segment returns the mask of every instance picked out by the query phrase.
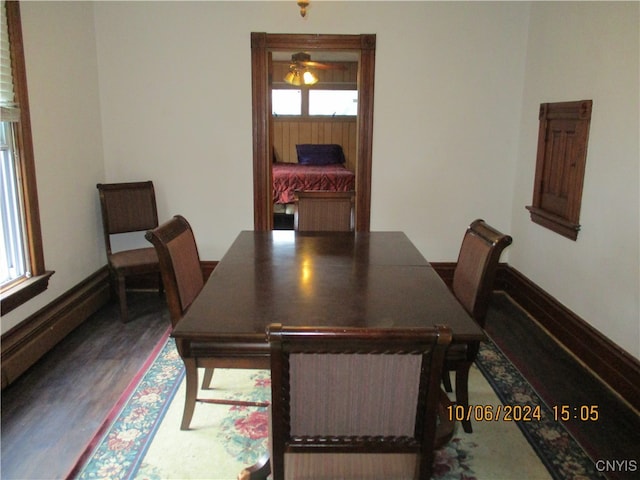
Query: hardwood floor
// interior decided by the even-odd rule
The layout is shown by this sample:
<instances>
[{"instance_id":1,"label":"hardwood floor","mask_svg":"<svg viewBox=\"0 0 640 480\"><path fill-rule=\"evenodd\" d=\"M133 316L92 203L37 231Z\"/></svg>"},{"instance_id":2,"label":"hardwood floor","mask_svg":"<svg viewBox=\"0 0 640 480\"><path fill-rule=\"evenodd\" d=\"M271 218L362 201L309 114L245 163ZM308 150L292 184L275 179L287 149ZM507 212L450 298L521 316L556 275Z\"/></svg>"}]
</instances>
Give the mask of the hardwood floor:
<instances>
[{"instance_id":1,"label":"hardwood floor","mask_svg":"<svg viewBox=\"0 0 640 480\"><path fill-rule=\"evenodd\" d=\"M485 329L494 342L519 370L549 407L566 405L570 407L571 417L576 412L578 418L571 418L563 423L568 432L573 436L593 461L635 461L635 471L606 471L605 476L610 479L639 478L640 464L640 415L634 410L580 363L575 357L557 343L540 325L505 294L496 293L492 299L492 304L486 322ZM580 408L596 406L599 417L597 421L586 421L579 418Z\"/></svg>"},{"instance_id":2,"label":"hardwood floor","mask_svg":"<svg viewBox=\"0 0 640 480\"><path fill-rule=\"evenodd\" d=\"M126 325L119 322L117 305L113 302L91 317L2 393L1 479L51 479L64 477L127 386L169 326L170 322L164 299L154 292L131 294L129 299L132 321ZM637 459L640 448L640 418L587 371L540 328L534 320L526 316L505 294L495 294L487 320L487 331L494 341L516 365L548 404L598 405L601 417L599 423L568 422L567 427L593 458L609 460ZM608 478L622 479L626 477L607 473Z\"/></svg>"},{"instance_id":3,"label":"hardwood floor","mask_svg":"<svg viewBox=\"0 0 640 480\"><path fill-rule=\"evenodd\" d=\"M64 477L102 422L170 325L170 320L164 299L155 292L141 293L128 293L131 322L124 324L119 320L118 308L115 302L104 307L80 326L15 382L2 392L1 479L51 479Z\"/></svg>"}]
</instances>

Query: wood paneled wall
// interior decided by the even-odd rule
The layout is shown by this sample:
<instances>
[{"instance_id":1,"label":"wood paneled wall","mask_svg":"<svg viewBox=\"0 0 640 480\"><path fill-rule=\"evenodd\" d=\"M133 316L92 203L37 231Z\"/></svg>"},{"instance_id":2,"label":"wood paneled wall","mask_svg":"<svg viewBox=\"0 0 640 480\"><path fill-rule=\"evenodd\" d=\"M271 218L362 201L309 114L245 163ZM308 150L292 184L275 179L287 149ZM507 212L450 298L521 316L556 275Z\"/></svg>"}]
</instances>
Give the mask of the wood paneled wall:
<instances>
[{"instance_id":1,"label":"wood paneled wall","mask_svg":"<svg viewBox=\"0 0 640 480\"><path fill-rule=\"evenodd\" d=\"M273 144L275 159L280 162L297 163L296 144L338 144L342 146L346 160L346 167L352 171L356 172L357 146L357 119L353 117L330 118L312 117L273 117ZM319 79L317 88L328 89L357 89L357 62L326 62L340 67L335 69L312 69ZM289 68L290 62L273 61L272 69L273 86L279 88L290 87L282 81Z\"/></svg>"},{"instance_id":2,"label":"wood paneled wall","mask_svg":"<svg viewBox=\"0 0 640 480\"><path fill-rule=\"evenodd\" d=\"M325 119L309 118L288 119L273 117L273 140L274 154L277 161L282 162L297 163L296 144L338 144L342 146L346 160L345 166L352 171L356 170L357 148L357 122L356 118Z\"/></svg>"}]
</instances>

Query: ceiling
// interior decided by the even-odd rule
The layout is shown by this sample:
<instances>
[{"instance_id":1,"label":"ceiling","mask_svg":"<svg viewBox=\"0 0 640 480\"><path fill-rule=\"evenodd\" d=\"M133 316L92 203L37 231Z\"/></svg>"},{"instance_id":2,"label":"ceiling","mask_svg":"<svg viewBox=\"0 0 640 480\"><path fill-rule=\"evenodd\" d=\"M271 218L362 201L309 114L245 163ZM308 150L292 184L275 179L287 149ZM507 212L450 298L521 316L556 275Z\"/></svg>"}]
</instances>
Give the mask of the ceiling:
<instances>
[{"instance_id":1,"label":"ceiling","mask_svg":"<svg viewBox=\"0 0 640 480\"><path fill-rule=\"evenodd\" d=\"M305 53L310 54L313 61L357 62L359 58L358 52L340 51L306 51ZM299 51L275 51L272 53L274 61L291 61L291 56Z\"/></svg>"}]
</instances>

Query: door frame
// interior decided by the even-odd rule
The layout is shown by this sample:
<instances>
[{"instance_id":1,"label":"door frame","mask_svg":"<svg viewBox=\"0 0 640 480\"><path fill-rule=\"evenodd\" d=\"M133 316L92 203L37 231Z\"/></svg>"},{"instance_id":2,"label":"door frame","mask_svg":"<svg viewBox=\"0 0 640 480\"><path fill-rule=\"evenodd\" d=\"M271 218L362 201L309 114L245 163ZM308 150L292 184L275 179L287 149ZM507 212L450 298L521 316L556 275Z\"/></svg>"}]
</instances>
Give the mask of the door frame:
<instances>
[{"instance_id":1,"label":"door frame","mask_svg":"<svg viewBox=\"0 0 640 480\"><path fill-rule=\"evenodd\" d=\"M251 32L252 85L252 118L254 190L254 231L270 231L273 227L272 180L271 173L272 155L269 135L271 112L269 89L270 85L270 56L272 51L311 50L334 51L345 50L359 52L358 79L358 97L357 146L355 211L355 231L360 232L368 232L370 227L373 114L376 34L343 35L337 34L268 34L264 32Z\"/></svg>"}]
</instances>

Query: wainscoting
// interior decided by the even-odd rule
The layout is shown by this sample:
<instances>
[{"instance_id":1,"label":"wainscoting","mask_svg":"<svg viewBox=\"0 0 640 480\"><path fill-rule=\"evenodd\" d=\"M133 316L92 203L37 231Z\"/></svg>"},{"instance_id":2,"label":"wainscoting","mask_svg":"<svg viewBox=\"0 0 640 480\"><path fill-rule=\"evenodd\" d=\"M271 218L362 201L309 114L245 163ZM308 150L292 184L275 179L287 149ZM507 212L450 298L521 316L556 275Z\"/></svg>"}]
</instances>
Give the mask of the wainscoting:
<instances>
[{"instance_id":1,"label":"wainscoting","mask_svg":"<svg viewBox=\"0 0 640 480\"><path fill-rule=\"evenodd\" d=\"M107 265L69 291L4 334L1 339L1 367L2 389L9 385L79 325L108 302L112 296L109 280L109 271ZM128 288L144 290L157 290L157 276L141 277L128 281ZM201 266L206 280L219 262L213 261L203 261Z\"/></svg>"},{"instance_id":2,"label":"wainscoting","mask_svg":"<svg viewBox=\"0 0 640 480\"><path fill-rule=\"evenodd\" d=\"M3 335L1 339L1 367L2 389L9 385L61 340L105 304L109 301L111 295L110 290L108 268L104 267L63 295Z\"/></svg>"},{"instance_id":3,"label":"wainscoting","mask_svg":"<svg viewBox=\"0 0 640 480\"><path fill-rule=\"evenodd\" d=\"M515 269L503 263L498 267L494 289L504 291L522 307L566 348L578 358L613 390L636 410L640 412L640 362L559 302ZM431 263L447 285L451 285L456 264L452 262Z\"/></svg>"},{"instance_id":4,"label":"wainscoting","mask_svg":"<svg viewBox=\"0 0 640 480\"><path fill-rule=\"evenodd\" d=\"M357 148L357 122L354 117L321 119L307 117L294 120L278 118L274 118L273 126L274 132L274 141L273 146L275 159L280 162L298 163L296 144L337 144L342 146L346 161L345 166L350 170L355 172L356 168Z\"/></svg>"},{"instance_id":5,"label":"wainscoting","mask_svg":"<svg viewBox=\"0 0 640 480\"><path fill-rule=\"evenodd\" d=\"M588 324L519 272L505 264L501 264L497 273L495 289L504 291L516 301L552 335L634 408L640 412L640 362ZM2 336L1 368L2 372L2 389L9 385L70 332L110 300L110 291L108 269L104 267L61 297ZM451 285L455 264L451 262L435 262L433 266L447 284ZM203 273L207 279L218 262L202 262ZM144 279L133 285L137 288L156 287L145 283Z\"/></svg>"}]
</instances>

